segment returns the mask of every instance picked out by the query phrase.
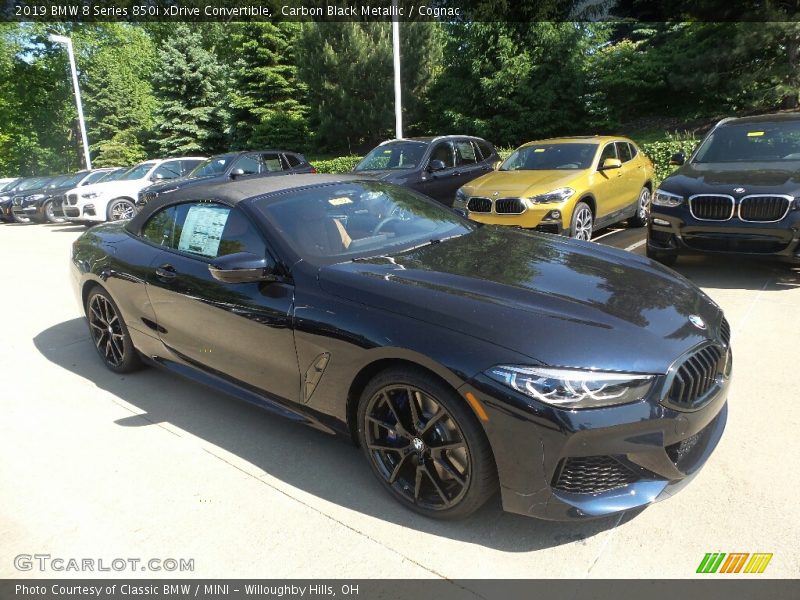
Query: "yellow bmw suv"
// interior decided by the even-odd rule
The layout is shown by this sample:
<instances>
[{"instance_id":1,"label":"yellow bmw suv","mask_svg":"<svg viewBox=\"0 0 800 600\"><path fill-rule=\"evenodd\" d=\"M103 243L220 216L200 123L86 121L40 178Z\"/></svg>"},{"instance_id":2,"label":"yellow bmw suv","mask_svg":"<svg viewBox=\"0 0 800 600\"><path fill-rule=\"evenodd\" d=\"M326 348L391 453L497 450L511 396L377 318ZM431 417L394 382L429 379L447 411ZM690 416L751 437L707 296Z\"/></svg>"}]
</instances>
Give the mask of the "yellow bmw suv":
<instances>
[{"instance_id":1,"label":"yellow bmw suv","mask_svg":"<svg viewBox=\"0 0 800 600\"><path fill-rule=\"evenodd\" d=\"M637 227L646 226L649 215L653 173L653 164L630 139L618 137L595 136L555 138L527 143L517 149L495 170L472 181L458 190L453 207L475 221L491 224L510 225L589 240L594 230L625 220Z\"/></svg>"}]
</instances>

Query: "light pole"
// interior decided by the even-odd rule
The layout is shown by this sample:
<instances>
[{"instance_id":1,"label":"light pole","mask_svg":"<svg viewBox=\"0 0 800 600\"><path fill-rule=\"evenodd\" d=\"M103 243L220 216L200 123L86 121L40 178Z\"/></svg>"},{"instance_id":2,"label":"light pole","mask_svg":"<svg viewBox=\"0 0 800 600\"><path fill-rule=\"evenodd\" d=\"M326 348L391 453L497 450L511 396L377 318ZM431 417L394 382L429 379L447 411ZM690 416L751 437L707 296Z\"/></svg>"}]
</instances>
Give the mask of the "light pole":
<instances>
[{"instance_id":1,"label":"light pole","mask_svg":"<svg viewBox=\"0 0 800 600\"><path fill-rule=\"evenodd\" d=\"M394 77L395 115L396 138L400 139L403 137L402 116L401 83L400 46L399 18L397 12L397 0L393 0L394 14L392 18L393 55Z\"/></svg>"},{"instance_id":2,"label":"light pole","mask_svg":"<svg viewBox=\"0 0 800 600\"><path fill-rule=\"evenodd\" d=\"M73 49L71 38L53 34L49 34L48 39L52 42L66 45L70 64L75 97L84 153L85 165L87 169L92 169L89 148L83 114L81 98Z\"/></svg>"}]
</instances>

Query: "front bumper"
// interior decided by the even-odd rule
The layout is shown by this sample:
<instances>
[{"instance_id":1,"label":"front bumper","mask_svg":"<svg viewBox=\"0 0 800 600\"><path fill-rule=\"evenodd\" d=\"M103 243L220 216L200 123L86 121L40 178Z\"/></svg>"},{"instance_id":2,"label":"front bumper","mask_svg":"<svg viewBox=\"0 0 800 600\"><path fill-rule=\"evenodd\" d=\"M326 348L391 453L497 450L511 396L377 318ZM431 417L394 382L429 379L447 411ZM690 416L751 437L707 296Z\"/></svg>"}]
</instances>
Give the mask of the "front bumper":
<instances>
[{"instance_id":1,"label":"front bumper","mask_svg":"<svg viewBox=\"0 0 800 600\"><path fill-rule=\"evenodd\" d=\"M67 203L62 205L62 210L65 218L70 221L81 222L105 222L105 211L98 211L98 203L93 200L87 201L79 199L76 204Z\"/></svg>"},{"instance_id":2,"label":"front bumper","mask_svg":"<svg viewBox=\"0 0 800 600\"><path fill-rule=\"evenodd\" d=\"M534 206L518 214L500 214L493 212L488 213L468 211L465 207L454 205L454 208L462 210L467 217L474 221L486 224L512 226L528 229L533 229L550 233L562 234L569 228L564 222L570 216L565 203L548 203ZM551 214L555 210L560 212L560 218L552 218Z\"/></svg>"},{"instance_id":3,"label":"front bumper","mask_svg":"<svg viewBox=\"0 0 800 600\"><path fill-rule=\"evenodd\" d=\"M24 204L22 205L12 205L12 217L20 217L38 220L42 219L43 215L41 205L33 204Z\"/></svg>"},{"instance_id":4,"label":"front bumper","mask_svg":"<svg viewBox=\"0 0 800 600\"><path fill-rule=\"evenodd\" d=\"M472 392L484 406L489 417L484 426L495 456L504 510L548 520L570 520L600 517L645 506L669 497L689 483L711 455L723 432L727 417L726 398L730 377L724 378L701 409L689 411L677 410L662 402L667 378L660 376L651 393L652 398L626 405L589 410L563 410L539 403L481 375L459 391Z\"/></svg>"},{"instance_id":5,"label":"front bumper","mask_svg":"<svg viewBox=\"0 0 800 600\"><path fill-rule=\"evenodd\" d=\"M800 262L800 211L792 210L780 221L772 223L760 223L740 221L736 218L726 221L704 221L693 218L688 209L683 206L671 208L653 206L648 227L647 249L650 255L673 255L696 254L701 255L730 254L766 258L788 262Z\"/></svg>"}]
</instances>

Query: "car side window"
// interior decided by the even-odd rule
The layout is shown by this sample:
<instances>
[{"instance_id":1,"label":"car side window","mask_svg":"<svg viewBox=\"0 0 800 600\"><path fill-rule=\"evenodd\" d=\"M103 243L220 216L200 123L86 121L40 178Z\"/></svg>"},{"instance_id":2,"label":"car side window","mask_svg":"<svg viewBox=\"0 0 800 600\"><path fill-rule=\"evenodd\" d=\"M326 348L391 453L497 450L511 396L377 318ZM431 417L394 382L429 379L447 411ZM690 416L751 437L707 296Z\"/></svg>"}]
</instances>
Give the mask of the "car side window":
<instances>
[{"instance_id":1,"label":"car side window","mask_svg":"<svg viewBox=\"0 0 800 600\"><path fill-rule=\"evenodd\" d=\"M608 143L604 148L601 154L598 165L601 167L606 159L616 159L617 157L616 151L614 143Z\"/></svg>"},{"instance_id":2,"label":"car side window","mask_svg":"<svg viewBox=\"0 0 800 600\"><path fill-rule=\"evenodd\" d=\"M638 155L639 151L636 145L632 143L628 143L630 153L632 158L634 158Z\"/></svg>"},{"instance_id":3,"label":"car side window","mask_svg":"<svg viewBox=\"0 0 800 600\"><path fill-rule=\"evenodd\" d=\"M257 155L244 155L237 160L233 166L233 169L241 169L244 173L244 175L251 175L260 173L262 171L260 162Z\"/></svg>"},{"instance_id":4,"label":"car side window","mask_svg":"<svg viewBox=\"0 0 800 600\"><path fill-rule=\"evenodd\" d=\"M622 163L627 162L632 159L630 148L628 143L624 142L617 142L616 147L618 156Z\"/></svg>"},{"instance_id":5,"label":"car side window","mask_svg":"<svg viewBox=\"0 0 800 600\"><path fill-rule=\"evenodd\" d=\"M211 202L192 202L164 208L152 216L145 225L142 231L142 237L155 244L174 250L207 258L215 258L233 253L246 252L261 256L266 256L266 246L260 234L247 216L239 209Z\"/></svg>"},{"instance_id":6,"label":"car side window","mask_svg":"<svg viewBox=\"0 0 800 600\"><path fill-rule=\"evenodd\" d=\"M284 166L279 153L263 153L261 156L266 172L276 172L284 170Z\"/></svg>"},{"instance_id":7,"label":"car side window","mask_svg":"<svg viewBox=\"0 0 800 600\"><path fill-rule=\"evenodd\" d=\"M153 177L156 179L165 179L165 180L177 178L181 176L181 169L179 161L169 161L171 162L166 162L157 167L153 173Z\"/></svg>"},{"instance_id":8,"label":"car side window","mask_svg":"<svg viewBox=\"0 0 800 600\"><path fill-rule=\"evenodd\" d=\"M430 161L438 160L443 162L445 164L445 168L451 168L455 166L453 148L451 142L439 142L434 148L430 157Z\"/></svg>"},{"instance_id":9,"label":"car side window","mask_svg":"<svg viewBox=\"0 0 800 600\"><path fill-rule=\"evenodd\" d=\"M301 162L299 158L295 155L287 153L284 156L290 168L296 168L300 166Z\"/></svg>"},{"instance_id":10,"label":"car side window","mask_svg":"<svg viewBox=\"0 0 800 600\"><path fill-rule=\"evenodd\" d=\"M487 160L494 155L495 151L494 147L490 143L486 141L481 139L476 142L479 148L482 155L482 160Z\"/></svg>"},{"instance_id":11,"label":"car side window","mask_svg":"<svg viewBox=\"0 0 800 600\"><path fill-rule=\"evenodd\" d=\"M456 165L458 166L475 164L478 160L475 151L475 149L469 140L461 140L456 142L455 141Z\"/></svg>"}]
</instances>

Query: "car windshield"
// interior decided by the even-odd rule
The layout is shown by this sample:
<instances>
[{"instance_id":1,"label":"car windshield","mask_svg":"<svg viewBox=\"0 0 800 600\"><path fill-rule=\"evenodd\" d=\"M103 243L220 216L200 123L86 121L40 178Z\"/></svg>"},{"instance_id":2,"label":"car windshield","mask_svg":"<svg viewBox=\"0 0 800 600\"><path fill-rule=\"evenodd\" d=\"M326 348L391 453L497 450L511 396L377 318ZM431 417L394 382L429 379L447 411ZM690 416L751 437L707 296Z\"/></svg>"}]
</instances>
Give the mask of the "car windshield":
<instances>
[{"instance_id":1,"label":"car windshield","mask_svg":"<svg viewBox=\"0 0 800 600\"><path fill-rule=\"evenodd\" d=\"M17 191L23 191L40 187L42 187L48 182L50 178L46 177L37 177L22 183L17 189Z\"/></svg>"},{"instance_id":2,"label":"car windshield","mask_svg":"<svg viewBox=\"0 0 800 600\"><path fill-rule=\"evenodd\" d=\"M87 185L99 182L113 171L97 171L88 175L84 180L81 185Z\"/></svg>"},{"instance_id":3,"label":"car windshield","mask_svg":"<svg viewBox=\"0 0 800 600\"><path fill-rule=\"evenodd\" d=\"M115 181L119 180L122 176L126 174L127 170L126 168L119 168L106 173L101 177L96 180L95 183L103 183L111 181Z\"/></svg>"},{"instance_id":4,"label":"car windshield","mask_svg":"<svg viewBox=\"0 0 800 600\"><path fill-rule=\"evenodd\" d=\"M757 161L775 162L800 160L800 121L793 122L754 123L725 125L714 130L703 142L698 150L693 162L698 163L744 162Z\"/></svg>"},{"instance_id":5,"label":"car windshield","mask_svg":"<svg viewBox=\"0 0 800 600\"><path fill-rule=\"evenodd\" d=\"M69 176L65 176L56 180L51 183L49 187L76 187L87 174L84 172Z\"/></svg>"},{"instance_id":6,"label":"car windshield","mask_svg":"<svg viewBox=\"0 0 800 600\"><path fill-rule=\"evenodd\" d=\"M20 180L12 180L0 186L0 192L4 192L12 189L18 185L19 181Z\"/></svg>"},{"instance_id":7,"label":"car windshield","mask_svg":"<svg viewBox=\"0 0 800 600\"><path fill-rule=\"evenodd\" d=\"M202 162L187 175L187 178L210 177L224 174L227 167L238 154L227 154L210 158Z\"/></svg>"},{"instance_id":8,"label":"car windshield","mask_svg":"<svg viewBox=\"0 0 800 600\"><path fill-rule=\"evenodd\" d=\"M535 170L588 169L591 165L597 149L597 144L581 143L542 143L522 147L513 152L499 167L499 171Z\"/></svg>"},{"instance_id":9,"label":"car windshield","mask_svg":"<svg viewBox=\"0 0 800 600\"><path fill-rule=\"evenodd\" d=\"M144 178L155 165L155 162L145 162L131 168L116 179L121 181L126 180L135 180Z\"/></svg>"},{"instance_id":10,"label":"car windshield","mask_svg":"<svg viewBox=\"0 0 800 600\"><path fill-rule=\"evenodd\" d=\"M355 172L395 169L411 169L416 167L423 157L428 146L426 142L412 141L396 141L380 145L371 151L355 168Z\"/></svg>"},{"instance_id":11,"label":"car windshield","mask_svg":"<svg viewBox=\"0 0 800 600\"><path fill-rule=\"evenodd\" d=\"M477 226L439 204L408 189L381 182L344 182L285 192L276 197L255 202L255 206L277 230L283 232L288 242L299 256L313 263L328 263L372 256L380 256L470 233Z\"/></svg>"}]
</instances>

